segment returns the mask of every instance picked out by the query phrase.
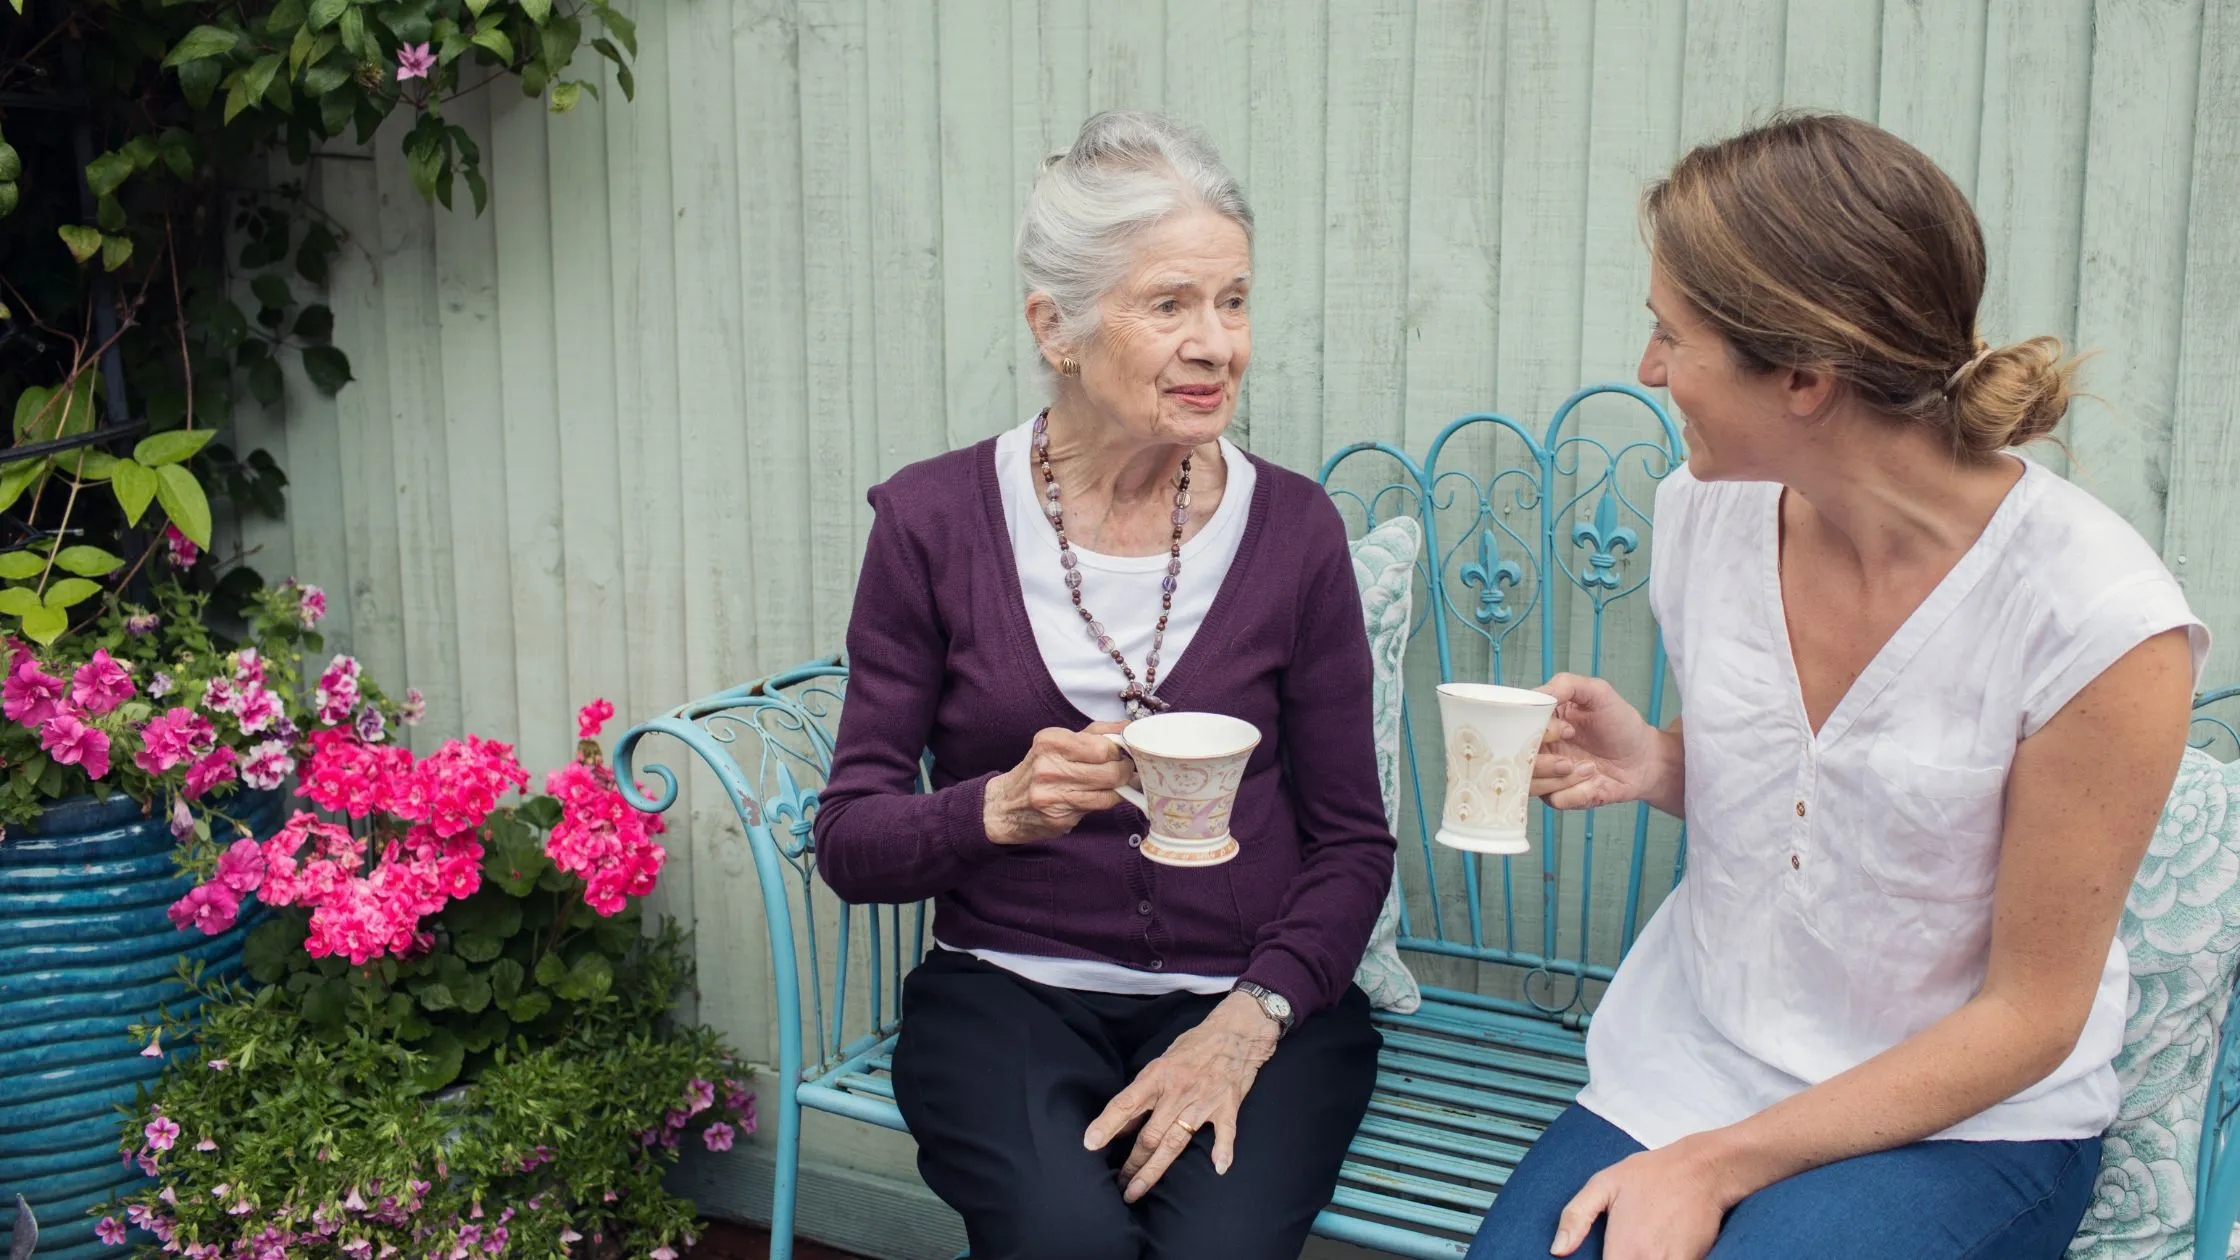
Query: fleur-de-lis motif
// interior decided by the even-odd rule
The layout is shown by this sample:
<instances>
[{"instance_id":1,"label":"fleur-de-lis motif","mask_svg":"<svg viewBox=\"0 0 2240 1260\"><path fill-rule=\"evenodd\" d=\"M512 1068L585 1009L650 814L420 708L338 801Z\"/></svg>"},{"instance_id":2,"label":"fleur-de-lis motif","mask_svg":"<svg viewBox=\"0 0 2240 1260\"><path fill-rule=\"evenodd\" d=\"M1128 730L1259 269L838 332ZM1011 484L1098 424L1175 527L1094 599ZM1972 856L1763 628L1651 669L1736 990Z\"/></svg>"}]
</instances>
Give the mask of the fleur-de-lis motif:
<instances>
[{"instance_id":1,"label":"fleur-de-lis motif","mask_svg":"<svg viewBox=\"0 0 2240 1260\"><path fill-rule=\"evenodd\" d=\"M1494 533L1489 527L1482 531L1478 540L1476 561L1461 566L1458 576L1464 585L1478 588L1478 604L1473 615L1480 624L1507 624L1515 614L1507 604L1503 586L1514 587L1522 581L1524 571L1515 561L1498 558Z\"/></svg>"},{"instance_id":2,"label":"fleur-de-lis motif","mask_svg":"<svg viewBox=\"0 0 2240 1260\"><path fill-rule=\"evenodd\" d=\"M1636 551L1639 539L1635 531L1619 523L1617 497L1606 487L1599 500L1592 522L1575 522L1570 535L1573 545L1590 549L1590 568L1579 579L1582 586L1615 591L1621 584L1619 565L1621 557Z\"/></svg>"}]
</instances>

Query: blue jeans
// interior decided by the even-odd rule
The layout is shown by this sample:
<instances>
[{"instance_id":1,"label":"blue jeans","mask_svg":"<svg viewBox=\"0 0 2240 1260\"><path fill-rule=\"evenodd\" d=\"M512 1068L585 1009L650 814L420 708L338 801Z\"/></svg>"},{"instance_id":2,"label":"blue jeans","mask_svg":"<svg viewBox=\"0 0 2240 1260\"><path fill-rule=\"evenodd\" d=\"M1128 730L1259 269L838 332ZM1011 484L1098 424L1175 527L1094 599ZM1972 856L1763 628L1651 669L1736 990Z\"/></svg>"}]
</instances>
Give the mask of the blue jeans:
<instances>
[{"instance_id":1,"label":"blue jeans","mask_svg":"<svg viewBox=\"0 0 2240 1260\"><path fill-rule=\"evenodd\" d=\"M1819 1260L2056 1260L2064 1253L2088 1205L2099 1162L2101 1141L2096 1139L2017 1142L1929 1141L1833 1163L1778 1182L1742 1201L1728 1216L1708 1260L1755 1260L1807 1256ZM1468 1260L1546 1260L1562 1209L1596 1172L1645 1149L1603 1118L1575 1104L1531 1147L1488 1213L1468 1253ZM1601 1260L1605 1228L1598 1223L1573 1260Z\"/></svg>"}]
</instances>

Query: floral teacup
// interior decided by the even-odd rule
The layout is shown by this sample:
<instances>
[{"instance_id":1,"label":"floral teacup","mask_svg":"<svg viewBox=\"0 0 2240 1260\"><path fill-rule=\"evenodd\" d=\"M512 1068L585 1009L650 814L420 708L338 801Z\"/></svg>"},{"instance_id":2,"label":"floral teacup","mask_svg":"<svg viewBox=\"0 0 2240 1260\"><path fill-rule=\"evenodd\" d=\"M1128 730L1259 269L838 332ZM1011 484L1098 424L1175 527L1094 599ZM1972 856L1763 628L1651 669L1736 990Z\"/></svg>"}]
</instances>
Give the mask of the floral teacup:
<instances>
[{"instance_id":1,"label":"floral teacup","mask_svg":"<svg viewBox=\"0 0 2240 1260\"><path fill-rule=\"evenodd\" d=\"M1251 723L1226 715L1197 712L1169 712L1138 719L1110 737L1132 756L1142 787L1121 787L1120 794L1144 813L1149 823L1140 850L1148 860L1174 866L1209 866L1228 861L1239 851L1229 826L1236 796L1251 754L1262 736Z\"/></svg>"},{"instance_id":2,"label":"floral teacup","mask_svg":"<svg viewBox=\"0 0 2240 1260\"><path fill-rule=\"evenodd\" d=\"M1546 693L1489 684L1447 683L1437 687L1445 735L1447 790L1437 840L1446 846L1477 853L1509 855L1527 852L1527 817L1533 764L1557 701Z\"/></svg>"}]
</instances>

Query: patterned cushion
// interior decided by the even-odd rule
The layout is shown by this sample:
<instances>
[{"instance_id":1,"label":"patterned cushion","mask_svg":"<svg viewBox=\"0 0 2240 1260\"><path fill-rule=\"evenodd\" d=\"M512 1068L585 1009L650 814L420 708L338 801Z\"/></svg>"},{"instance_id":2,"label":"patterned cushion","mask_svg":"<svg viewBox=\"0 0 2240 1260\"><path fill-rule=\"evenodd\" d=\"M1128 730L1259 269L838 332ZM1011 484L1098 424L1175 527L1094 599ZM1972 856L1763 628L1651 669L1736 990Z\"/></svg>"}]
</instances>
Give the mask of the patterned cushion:
<instances>
[{"instance_id":1,"label":"patterned cushion","mask_svg":"<svg viewBox=\"0 0 2240 1260\"><path fill-rule=\"evenodd\" d=\"M2192 1255L2195 1176L2205 1095L2240 952L2240 764L2225 765L2199 750L2189 750L2127 903L2120 927L2132 974L2125 1043L2115 1063L2125 1091L2122 1112L2106 1135L2094 1197L2068 1255L2082 1260L2171 1260Z\"/></svg>"},{"instance_id":2,"label":"patterned cushion","mask_svg":"<svg viewBox=\"0 0 2240 1260\"><path fill-rule=\"evenodd\" d=\"M1351 544L1354 573L1360 592L1372 657L1374 678L1374 725L1378 771L1388 820L1396 829L1400 810L1398 777L1402 690L1402 662L1411 620L1412 586L1421 533L1416 520L1401 516L1384 522ZM1395 943L1399 925L1400 895L1396 858L1395 875L1355 979L1375 1007L1405 1013L1418 1009L1421 999L1417 981L1401 961Z\"/></svg>"}]
</instances>

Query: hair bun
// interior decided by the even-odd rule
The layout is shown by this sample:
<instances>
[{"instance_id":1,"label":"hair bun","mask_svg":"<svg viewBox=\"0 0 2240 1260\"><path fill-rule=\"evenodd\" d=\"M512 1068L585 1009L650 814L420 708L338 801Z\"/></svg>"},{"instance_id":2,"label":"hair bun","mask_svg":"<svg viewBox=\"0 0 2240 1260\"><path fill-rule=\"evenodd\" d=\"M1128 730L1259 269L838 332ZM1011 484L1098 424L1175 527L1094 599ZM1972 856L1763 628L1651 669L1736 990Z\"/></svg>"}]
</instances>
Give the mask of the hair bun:
<instances>
[{"instance_id":1,"label":"hair bun","mask_svg":"<svg viewBox=\"0 0 2240 1260\"><path fill-rule=\"evenodd\" d=\"M1071 149L1061 147L1051 151L1042 158L1038 167L1038 173L1047 172L1064 162L1070 155Z\"/></svg>"},{"instance_id":2,"label":"hair bun","mask_svg":"<svg viewBox=\"0 0 2240 1260\"><path fill-rule=\"evenodd\" d=\"M2043 336L1981 352L1953 374L1954 427L1960 444L1971 454L1985 455L2049 436L2066 413L2073 394L2077 362L2057 337Z\"/></svg>"}]
</instances>

